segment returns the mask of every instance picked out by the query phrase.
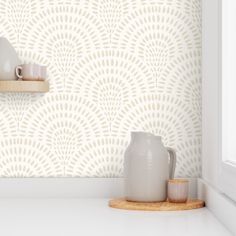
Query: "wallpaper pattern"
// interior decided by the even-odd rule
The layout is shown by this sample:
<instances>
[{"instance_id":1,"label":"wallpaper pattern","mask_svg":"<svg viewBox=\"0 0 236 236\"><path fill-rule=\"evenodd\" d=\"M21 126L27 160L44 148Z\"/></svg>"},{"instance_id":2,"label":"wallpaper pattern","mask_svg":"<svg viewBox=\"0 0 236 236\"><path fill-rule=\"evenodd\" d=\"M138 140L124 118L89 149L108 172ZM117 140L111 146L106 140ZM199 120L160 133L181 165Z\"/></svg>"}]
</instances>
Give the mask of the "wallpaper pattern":
<instances>
[{"instance_id":1,"label":"wallpaper pattern","mask_svg":"<svg viewBox=\"0 0 236 236\"><path fill-rule=\"evenodd\" d=\"M48 65L48 79L50 83L50 92L46 94L0 94L0 176L10 177L51 177L55 176L104 177L122 176L123 168L123 154L128 144L131 130L142 130L152 132L163 137L164 144L177 149L177 176L196 177L200 175L201 169L201 13L200 0L53 0L0 0L0 36L6 37L16 49L22 62L31 62Z\"/></svg>"}]
</instances>

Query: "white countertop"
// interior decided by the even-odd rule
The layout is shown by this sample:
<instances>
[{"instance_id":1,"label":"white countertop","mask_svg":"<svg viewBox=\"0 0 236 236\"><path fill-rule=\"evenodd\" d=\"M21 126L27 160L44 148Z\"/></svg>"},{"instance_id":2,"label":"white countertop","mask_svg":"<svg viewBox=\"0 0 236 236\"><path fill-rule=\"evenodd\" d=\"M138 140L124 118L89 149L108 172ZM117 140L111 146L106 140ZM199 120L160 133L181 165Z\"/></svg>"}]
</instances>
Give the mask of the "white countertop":
<instances>
[{"instance_id":1,"label":"white countertop","mask_svg":"<svg viewBox=\"0 0 236 236\"><path fill-rule=\"evenodd\" d=\"M219 221L213 216L209 210L205 208L196 210L177 212L144 212L120 210L109 208L107 205L108 199L0 199L0 229L1 235L22 236L85 236L137 236L200 236L227 236L231 235Z\"/></svg>"}]
</instances>

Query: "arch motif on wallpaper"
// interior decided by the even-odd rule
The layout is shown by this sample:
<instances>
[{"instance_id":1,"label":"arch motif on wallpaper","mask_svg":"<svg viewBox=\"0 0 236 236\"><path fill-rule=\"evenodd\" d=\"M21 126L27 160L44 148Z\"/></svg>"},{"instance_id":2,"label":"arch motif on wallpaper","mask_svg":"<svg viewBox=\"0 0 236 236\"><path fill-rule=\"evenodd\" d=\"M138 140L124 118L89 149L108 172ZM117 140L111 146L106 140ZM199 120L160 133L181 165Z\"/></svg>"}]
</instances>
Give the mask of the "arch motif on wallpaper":
<instances>
[{"instance_id":1,"label":"arch motif on wallpaper","mask_svg":"<svg viewBox=\"0 0 236 236\"><path fill-rule=\"evenodd\" d=\"M27 138L22 138L14 138L2 139L0 142L1 149L0 150L0 176L9 177L36 177L34 176L42 177L46 176L50 177L62 176L63 172L63 169L60 164L47 147L43 144L39 143L37 139L35 140Z\"/></svg>"},{"instance_id":2,"label":"arch motif on wallpaper","mask_svg":"<svg viewBox=\"0 0 236 236\"><path fill-rule=\"evenodd\" d=\"M115 49L108 49L104 50L99 50L94 52L83 58L79 64L74 69L74 73L77 74L66 90L78 93L83 97L97 104L105 114L109 123L112 123L115 118L122 107L131 100L141 94L151 93L155 92L155 82L150 72L149 67L138 58L124 51Z\"/></svg>"},{"instance_id":3,"label":"arch motif on wallpaper","mask_svg":"<svg viewBox=\"0 0 236 236\"><path fill-rule=\"evenodd\" d=\"M104 27L93 14L91 14L78 6L55 6L53 7L49 7L33 17L27 24L24 31L19 39L22 43L21 48L29 49L38 52L51 61L60 76L56 81L58 90L63 91L69 80L75 76L71 74L71 70L80 60L83 56L90 52L99 48L107 47L109 40Z\"/></svg>"},{"instance_id":4,"label":"arch motif on wallpaper","mask_svg":"<svg viewBox=\"0 0 236 236\"><path fill-rule=\"evenodd\" d=\"M68 163L66 170L66 175L69 176L97 177L118 177L123 176L123 162L124 158L123 157L125 149L128 145L128 142L122 138L111 136L101 138L97 138L91 141L86 143L76 152L74 156Z\"/></svg>"},{"instance_id":5,"label":"arch motif on wallpaper","mask_svg":"<svg viewBox=\"0 0 236 236\"><path fill-rule=\"evenodd\" d=\"M131 52L144 60L147 64L151 66L154 75L157 80L160 75L161 76L163 70L171 60L189 49L194 49L201 39L197 37L199 36L198 28L187 19L185 15L181 13L178 9L167 6L155 5L151 6L143 7L131 13L121 21L117 29L112 38L112 43L113 47L117 47Z\"/></svg>"},{"instance_id":6,"label":"arch motif on wallpaper","mask_svg":"<svg viewBox=\"0 0 236 236\"><path fill-rule=\"evenodd\" d=\"M36 138L47 146L60 162L64 162L70 159L78 148L86 142L100 136L108 134L108 125L103 114L95 104L86 100L75 94L49 94L44 98L35 103L26 113L20 127L21 133L23 136Z\"/></svg>"}]
</instances>

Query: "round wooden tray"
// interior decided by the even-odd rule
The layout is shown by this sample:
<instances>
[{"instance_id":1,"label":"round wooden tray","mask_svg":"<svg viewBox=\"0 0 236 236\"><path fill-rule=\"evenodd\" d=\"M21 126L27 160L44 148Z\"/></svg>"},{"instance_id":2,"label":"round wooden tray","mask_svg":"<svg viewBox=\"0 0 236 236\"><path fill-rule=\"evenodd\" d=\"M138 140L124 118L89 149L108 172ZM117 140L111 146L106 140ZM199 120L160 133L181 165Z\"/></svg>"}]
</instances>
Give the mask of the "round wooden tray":
<instances>
[{"instance_id":1,"label":"round wooden tray","mask_svg":"<svg viewBox=\"0 0 236 236\"><path fill-rule=\"evenodd\" d=\"M109 206L113 208L123 209L128 210L133 210L152 211L176 211L189 210L201 208L205 206L205 205L204 201L200 200L189 200L185 203L171 203L167 201L165 202L158 202L148 203L136 202L126 201L125 199L119 198L121 199L113 199L109 201Z\"/></svg>"}]
</instances>

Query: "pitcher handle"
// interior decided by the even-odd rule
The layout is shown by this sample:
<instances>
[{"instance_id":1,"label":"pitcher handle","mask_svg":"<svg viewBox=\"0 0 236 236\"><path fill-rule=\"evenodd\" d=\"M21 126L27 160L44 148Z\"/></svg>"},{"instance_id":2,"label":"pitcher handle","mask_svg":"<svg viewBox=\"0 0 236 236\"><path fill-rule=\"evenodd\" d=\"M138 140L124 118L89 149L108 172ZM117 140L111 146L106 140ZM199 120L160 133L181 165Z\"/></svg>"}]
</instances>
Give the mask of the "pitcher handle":
<instances>
[{"instance_id":1,"label":"pitcher handle","mask_svg":"<svg viewBox=\"0 0 236 236\"><path fill-rule=\"evenodd\" d=\"M169 154L170 159L169 168L169 179L173 179L174 177L175 170L176 166L176 154L175 150L169 147L167 147L167 150Z\"/></svg>"}]
</instances>

